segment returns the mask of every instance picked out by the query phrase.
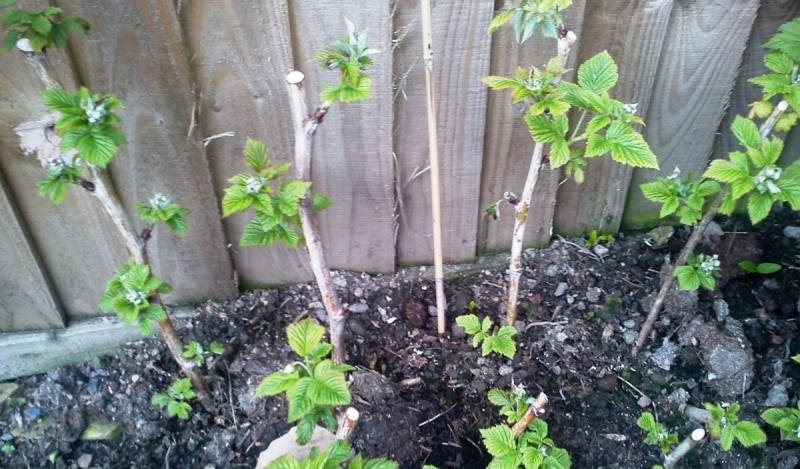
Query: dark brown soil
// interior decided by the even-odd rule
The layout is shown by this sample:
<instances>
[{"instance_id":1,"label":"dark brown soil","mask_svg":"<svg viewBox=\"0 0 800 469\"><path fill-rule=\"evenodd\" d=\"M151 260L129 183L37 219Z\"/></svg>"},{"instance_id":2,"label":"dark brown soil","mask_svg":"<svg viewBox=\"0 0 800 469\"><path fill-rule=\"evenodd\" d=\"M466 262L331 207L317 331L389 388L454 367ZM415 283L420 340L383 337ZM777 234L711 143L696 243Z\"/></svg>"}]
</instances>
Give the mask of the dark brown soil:
<instances>
[{"instance_id":1,"label":"dark brown soil","mask_svg":"<svg viewBox=\"0 0 800 469\"><path fill-rule=\"evenodd\" d=\"M546 416L554 442L570 451L574 468L648 468L661 461L657 447L645 445L636 421L643 410L651 411L683 438L694 428L665 399L678 388L688 391L690 405L723 401L704 381L705 369L691 346L684 347L669 372L653 365L652 352L688 318L699 316L713 323L712 299L720 295L730 304L731 316L742 322L756 358L756 376L751 387L736 399L742 406L741 417L759 422L768 390L780 379L800 380L800 366L786 359L797 353L798 241L782 235L784 225L800 226L796 217L774 215L747 235L747 222L730 220L719 222L728 234L705 248L727 256L745 251L784 267L771 276L744 275L729 263L725 273L729 280L719 293L702 292L692 311L664 311L644 351L632 358L630 344L644 321L643 299L657 290L664 254L678 250L686 234L658 251L644 244L644 235L620 235L606 246L610 252L603 258L583 246L582 239L556 240L549 249L526 251L516 358L482 357L468 338L451 329L443 339L436 334L436 319L426 314L435 303L433 283L425 269L407 269L390 276L336 272L336 286L351 311L348 319L347 360L360 370L351 388L362 417L353 444L366 455L390 457L409 469L432 463L441 468L484 468L489 460L477 430L503 421L485 397L489 388L523 384L532 396L544 391L551 398ZM166 390L178 371L160 340L152 339L129 345L117 355L14 381L16 392L3 403L0 436L7 452L0 454L0 466L7 468L253 468L260 451L289 428L283 398L253 399L253 394L261 379L293 359L285 339L285 326L305 316L325 316L314 285L301 285L279 289L248 292L231 302L198 304L193 318L175 321L184 340L224 342L226 354L208 361L206 373L218 407L213 415L196 407L188 422L169 418L149 401L154 392ZM475 301L477 314L502 322L506 268L494 263L446 281L450 324ZM722 452L717 442L708 442L693 451L682 467L742 468L761 467L790 467L793 445L779 441L777 432L767 428L768 445ZM122 430L114 440L89 442L78 438L90 422L115 422ZM798 390L789 388L790 406L796 402ZM643 394L654 403L641 408Z\"/></svg>"}]
</instances>

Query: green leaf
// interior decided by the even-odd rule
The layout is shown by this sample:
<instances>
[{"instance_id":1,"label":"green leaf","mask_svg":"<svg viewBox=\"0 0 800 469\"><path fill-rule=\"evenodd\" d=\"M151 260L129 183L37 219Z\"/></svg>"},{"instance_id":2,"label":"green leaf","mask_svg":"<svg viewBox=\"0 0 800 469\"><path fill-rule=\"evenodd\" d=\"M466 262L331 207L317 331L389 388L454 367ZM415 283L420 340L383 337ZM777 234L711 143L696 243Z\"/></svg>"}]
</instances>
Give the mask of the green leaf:
<instances>
[{"instance_id":1,"label":"green leaf","mask_svg":"<svg viewBox=\"0 0 800 469\"><path fill-rule=\"evenodd\" d=\"M604 51L597 54L583 63L578 69L577 78L578 84L583 88L599 95L604 93L611 89L616 83L618 79L618 70L615 63L607 51Z\"/></svg>"},{"instance_id":2,"label":"green leaf","mask_svg":"<svg viewBox=\"0 0 800 469\"><path fill-rule=\"evenodd\" d=\"M499 329L495 335L491 337L491 346L492 350L512 360L516 352L516 344L513 337L517 332L513 326L504 326Z\"/></svg>"},{"instance_id":3,"label":"green leaf","mask_svg":"<svg viewBox=\"0 0 800 469\"><path fill-rule=\"evenodd\" d=\"M265 144L259 141L249 138L248 137L244 151L245 163L253 170L259 173L265 169L269 164L269 152Z\"/></svg>"},{"instance_id":4,"label":"green leaf","mask_svg":"<svg viewBox=\"0 0 800 469\"><path fill-rule=\"evenodd\" d=\"M550 143L558 141L563 141L568 130L569 123L566 115L559 116L551 118L545 115L536 115L526 114L524 117L533 138L536 142L543 143Z\"/></svg>"},{"instance_id":5,"label":"green leaf","mask_svg":"<svg viewBox=\"0 0 800 469\"><path fill-rule=\"evenodd\" d=\"M312 437L316 424L315 418L311 415L305 415L299 419L296 432L297 436L296 440L299 445L304 445L308 443Z\"/></svg>"},{"instance_id":6,"label":"green leaf","mask_svg":"<svg viewBox=\"0 0 800 469\"><path fill-rule=\"evenodd\" d=\"M325 332L325 328L317 324L309 318L307 318L297 323L289 325L287 329L287 336L290 347L299 355L303 357L308 357L320 342Z\"/></svg>"},{"instance_id":7,"label":"green leaf","mask_svg":"<svg viewBox=\"0 0 800 469\"><path fill-rule=\"evenodd\" d=\"M456 317L456 322L459 326L464 328L466 333L470 335L473 335L481 331L480 319L474 314L470 314Z\"/></svg>"},{"instance_id":8,"label":"green leaf","mask_svg":"<svg viewBox=\"0 0 800 469\"><path fill-rule=\"evenodd\" d=\"M496 426L479 430L483 438L484 445L492 456L499 457L510 455L516 455L517 447L512 431L507 425L498 425Z\"/></svg>"},{"instance_id":9,"label":"green leaf","mask_svg":"<svg viewBox=\"0 0 800 469\"><path fill-rule=\"evenodd\" d=\"M43 94L45 105L49 108L61 112L72 111L75 107L79 107L79 104L74 97L64 90L60 88L49 88Z\"/></svg>"},{"instance_id":10,"label":"green leaf","mask_svg":"<svg viewBox=\"0 0 800 469\"><path fill-rule=\"evenodd\" d=\"M155 393L151 398L151 403L159 407L166 407L172 399L168 394L164 393Z\"/></svg>"},{"instance_id":11,"label":"green leaf","mask_svg":"<svg viewBox=\"0 0 800 469\"><path fill-rule=\"evenodd\" d=\"M71 131L63 136L62 147L63 151L68 151L74 148L78 151L79 155L87 162L104 169L108 163L115 155L117 151L117 145L112 138L100 132L96 128L92 127L88 129Z\"/></svg>"},{"instance_id":12,"label":"green leaf","mask_svg":"<svg viewBox=\"0 0 800 469\"><path fill-rule=\"evenodd\" d=\"M794 66L794 61L785 53L781 51L774 51L764 55L764 63L768 69L775 73L785 75L792 73Z\"/></svg>"},{"instance_id":13,"label":"green leaf","mask_svg":"<svg viewBox=\"0 0 800 469\"><path fill-rule=\"evenodd\" d=\"M792 60L800 62L800 17L789 22L785 23L779 27L779 31L764 44L764 47L780 50L787 54Z\"/></svg>"},{"instance_id":14,"label":"green leaf","mask_svg":"<svg viewBox=\"0 0 800 469\"><path fill-rule=\"evenodd\" d=\"M756 423L748 421L740 421L735 426L735 438L745 447L750 447L756 445L765 443L767 439L766 435L764 432Z\"/></svg>"},{"instance_id":15,"label":"green leaf","mask_svg":"<svg viewBox=\"0 0 800 469\"><path fill-rule=\"evenodd\" d=\"M488 393L487 397L490 403L502 407L509 406L513 405L513 402L507 398L506 393L496 388L492 388Z\"/></svg>"},{"instance_id":16,"label":"green leaf","mask_svg":"<svg viewBox=\"0 0 800 469\"><path fill-rule=\"evenodd\" d=\"M225 194L222 201L223 217L227 217L234 213L244 211L250 208L255 199L253 195L249 194L244 186L240 185L233 185L225 189Z\"/></svg>"},{"instance_id":17,"label":"green leaf","mask_svg":"<svg viewBox=\"0 0 800 469\"><path fill-rule=\"evenodd\" d=\"M316 375L309 385L307 391L307 396L316 404L336 406L349 404L351 400L351 396L343 373L334 371L329 371Z\"/></svg>"},{"instance_id":18,"label":"green leaf","mask_svg":"<svg viewBox=\"0 0 800 469\"><path fill-rule=\"evenodd\" d=\"M290 455L285 455L271 462L267 465L267 469L302 469L300 464L295 458Z\"/></svg>"},{"instance_id":19,"label":"green leaf","mask_svg":"<svg viewBox=\"0 0 800 469\"><path fill-rule=\"evenodd\" d=\"M317 192L313 192L313 207L316 212L320 212L328 208L333 205L333 201L326 196Z\"/></svg>"},{"instance_id":20,"label":"green leaf","mask_svg":"<svg viewBox=\"0 0 800 469\"><path fill-rule=\"evenodd\" d=\"M750 178L749 169L745 169L737 165L732 161L720 159L713 159L708 168L703 175L704 177L713 179L723 183L733 183L741 180ZM732 152L730 156L732 156L737 152Z\"/></svg>"},{"instance_id":21,"label":"green leaf","mask_svg":"<svg viewBox=\"0 0 800 469\"><path fill-rule=\"evenodd\" d=\"M571 468L572 462L569 453L565 449L559 448L552 448L544 461L544 467L551 469L567 469Z\"/></svg>"},{"instance_id":22,"label":"green leaf","mask_svg":"<svg viewBox=\"0 0 800 469\"><path fill-rule=\"evenodd\" d=\"M306 193L310 187L312 183L294 179L284 183L280 188L279 191L278 209L286 216L293 216L297 214L299 201Z\"/></svg>"},{"instance_id":23,"label":"green leaf","mask_svg":"<svg viewBox=\"0 0 800 469\"><path fill-rule=\"evenodd\" d=\"M491 20L487 30L489 34L494 32L501 26L507 22L511 17L516 10L510 9L505 9L498 12L496 16Z\"/></svg>"},{"instance_id":24,"label":"green leaf","mask_svg":"<svg viewBox=\"0 0 800 469\"><path fill-rule=\"evenodd\" d=\"M761 145L761 136L757 125L751 120L737 115L731 126L731 129L734 135L743 146L747 148L759 148Z\"/></svg>"},{"instance_id":25,"label":"green leaf","mask_svg":"<svg viewBox=\"0 0 800 469\"><path fill-rule=\"evenodd\" d=\"M296 369L290 373L286 373L282 371L274 372L263 379L259 385L254 395L256 397L274 396L286 391L294 385L299 379L299 373Z\"/></svg>"},{"instance_id":26,"label":"green leaf","mask_svg":"<svg viewBox=\"0 0 800 469\"><path fill-rule=\"evenodd\" d=\"M287 419L289 423L296 421L303 417L313 410L314 404L312 400L308 398L307 393L308 387L313 380L309 377L304 377L297 380L295 384L286 391L288 403L288 412Z\"/></svg>"},{"instance_id":27,"label":"green leaf","mask_svg":"<svg viewBox=\"0 0 800 469\"><path fill-rule=\"evenodd\" d=\"M571 153L567 140L562 139L552 142L550 150L550 166L553 168L558 168L568 163L569 163Z\"/></svg>"},{"instance_id":28,"label":"green leaf","mask_svg":"<svg viewBox=\"0 0 800 469\"><path fill-rule=\"evenodd\" d=\"M748 214L752 224L756 224L763 220L769 213L774 202L772 197L769 193L763 194L754 191L749 197L747 206Z\"/></svg>"},{"instance_id":29,"label":"green leaf","mask_svg":"<svg viewBox=\"0 0 800 469\"><path fill-rule=\"evenodd\" d=\"M675 277L677 278L681 289L687 291L693 291L698 289L700 285L700 280L695 267L684 265L676 268L674 272Z\"/></svg>"},{"instance_id":30,"label":"green leaf","mask_svg":"<svg viewBox=\"0 0 800 469\"><path fill-rule=\"evenodd\" d=\"M614 121L610 126L606 133L606 138L609 144L612 159L620 163L635 167L645 168L658 169L658 163L656 155L652 152L649 146L640 133L621 121Z\"/></svg>"},{"instance_id":31,"label":"green leaf","mask_svg":"<svg viewBox=\"0 0 800 469\"><path fill-rule=\"evenodd\" d=\"M636 422L639 427L648 432L658 431L662 427L657 423L653 414L649 412L643 412L642 414Z\"/></svg>"}]
</instances>

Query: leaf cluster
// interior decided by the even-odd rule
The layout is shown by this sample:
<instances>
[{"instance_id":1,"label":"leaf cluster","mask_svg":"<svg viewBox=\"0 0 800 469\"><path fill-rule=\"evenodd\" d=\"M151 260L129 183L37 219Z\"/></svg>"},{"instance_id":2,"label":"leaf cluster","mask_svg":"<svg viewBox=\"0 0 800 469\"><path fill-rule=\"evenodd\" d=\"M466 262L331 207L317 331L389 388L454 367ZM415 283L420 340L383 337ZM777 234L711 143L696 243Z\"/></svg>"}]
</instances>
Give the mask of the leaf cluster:
<instances>
[{"instance_id":1,"label":"leaf cluster","mask_svg":"<svg viewBox=\"0 0 800 469\"><path fill-rule=\"evenodd\" d=\"M172 231L181 236L186 234L188 226L185 216L190 213L189 209L184 208L177 204L172 202L168 197L162 194L157 194L146 204L137 204L135 208L139 213L140 219L153 225L163 221Z\"/></svg>"},{"instance_id":2,"label":"leaf cluster","mask_svg":"<svg viewBox=\"0 0 800 469\"><path fill-rule=\"evenodd\" d=\"M101 309L106 312L113 311L129 325L136 323L143 335L150 334L152 321L161 321L167 317L162 305L158 302L151 301L154 295L161 293L168 293L172 291L172 287L162 280L152 276L148 265L137 264L131 259L128 263L117 270L112 278L108 283L99 305Z\"/></svg>"},{"instance_id":3,"label":"leaf cluster","mask_svg":"<svg viewBox=\"0 0 800 469\"><path fill-rule=\"evenodd\" d=\"M290 346L303 360L289 365L281 371L274 372L263 379L255 393L255 397L274 396L285 392L288 400L288 422L297 422L297 442L302 445L310 441L316 422L321 421L329 430L333 431L336 423L333 413L334 406L346 405L350 403L351 397L345 378L344 372L354 370L351 366L344 364L336 365L327 357L333 348L329 343L321 342L325 329L308 318L287 327L287 335Z\"/></svg>"},{"instance_id":4,"label":"leaf cluster","mask_svg":"<svg viewBox=\"0 0 800 469\"><path fill-rule=\"evenodd\" d=\"M760 99L751 105L749 117L757 116L765 119L773 110L773 97L778 97L786 100L793 110L784 113L776 124L775 129L782 132L788 131L797 121L800 108L800 80L798 73L800 58L800 17L782 25L779 30L763 47L773 50L765 55L764 63L769 73L752 78L747 81L762 87L762 94Z\"/></svg>"},{"instance_id":5,"label":"leaf cluster","mask_svg":"<svg viewBox=\"0 0 800 469\"><path fill-rule=\"evenodd\" d=\"M0 19L8 32L3 40L2 47L3 51L7 52L12 49L19 39L25 38L29 40L31 49L35 52L44 52L51 44L60 49L66 45L67 35L69 30L88 32L91 26L85 19L73 16L58 20L53 17L62 14L62 9L57 7L49 7L39 11L29 11L18 8L9 8L0 15ZM16 0L0 0L0 8L12 5Z\"/></svg>"},{"instance_id":6,"label":"leaf cluster","mask_svg":"<svg viewBox=\"0 0 800 469\"><path fill-rule=\"evenodd\" d=\"M633 126L644 123L636 114L636 105L625 104L610 97L609 90L616 85L618 78L618 68L608 52L604 51L589 59L580 66L577 73L577 84L561 80L563 73L560 58L551 59L544 70L533 67L528 70L519 68L514 78L490 76L482 80L493 89L511 89L512 99L516 102L523 101L532 103L524 117L532 137L537 143L550 144L550 164L554 169L566 165L566 174L580 184L585 180L583 168L588 164L587 159L607 154L615 161L635 167L658 168L657 159L640 133ZM573 108L579 109L581 115L580 122L570 134L568 111ZM588 118L586 125L581 124Z\"/></svg>"},{"instance_id":7,"label":"leaf cluster","mask_svg":"<svg viewBox=\"0 0 800 469\"><path fill-rule=\"evenodd\" d=\"M678 435L675 433L669 433L661 423L657 422L654 415L649 412L643 412L637 421L638 426L648 433L644 441L647 444L658 445L663 455L670 452L673 447L678 444Z\"/></svg>"},{"instance_id":8,"label":"leaf cluster","mask_svg":"<svg viewBox=\"0 0 800 469\"><path fill-rule=\"evenodd\" d=\"M679 178L680 171L677 167L670 177L659 177L654 181L640 186L644 196L649 200L662 204L660 217L665 218L675 214L678 218L680 223L689 226L693 226L702 218L706 202L708 197L720 191L720 186L716 181L706 178L696 177L691 171L685 179Z\"/></svg>"},{"instance_id":9,"label":"leaf cluster","mask_svg":"<svg viewBox=\"0 0 800 469\"><path fill-rule=\"evenodd\" d=\"M675 268L674 274L678 281L681 289L687 291L692 291L696 290L701 286L709 290L714 290L716 286L716 280L720 275L719 262L716 255L710 256L703 254L690 253L685 264Z\"/></svg>"},{"instance_id":10,"label":"leaf cluster","mask_svg":"<svg viewBox=\"0 0 800 469\"><path fill-rule=\"evenodd\" d=\"M506 417L508 424L513 424L520 420L527 411L533 401L531 397L527 395L522 385L512 385L512 391L505 391L495 388L491 389L488 393L488 399L491 403L500 407L499 414Z\"/></svg>"},{"instance_id":11,"label":"leaf cluster","mask_svg":"<svg viewBox=\"0 0 800 469\"><path fill-rule=\"evenodd\" d=\"M745 420L739 421L738 416L738 412L740 408L739 404L733 403L727 406L716 404L706 403L705 408L711 413L711 420L708 425L712 437L720 440L721 447L726 451L730 450L734 441L738 441L743 447L749 447L766 442L766 435L763 431L756 423Z\"/></svg>"},{"instance_id":12,"label":"leaf cluster","mask_svg":"<svg viewBox=\"0 0 800 469\"><path fill-rule=\"evenodd\" d=\"M520 0L519 5L513 8L500 10L490 23L488 29L490 35L508 21L512 21L517 42L522 43L529 39L539 27L545 37L556 38L559 29L563 24L561 11L572 4L572 0Z\"/></svg>"},{"instance_id":13,"label":"leaf cluster","mask_svg":"<svg viewBox=\"0 0 800 469\"><path fill-rule=\"evenodd\" d=\"M210 355L220 355L224 354L225 350L224 346L220 343L216 341L212 341L209 345L209 349L205 350L199 342L195 341L191 341L184 347L183 356L192 360L196 365L203 365L206 359Z\"/></svg>"},{"instance_id":14,"label":"leaf cluster","mask_svg":"<svg viewBox=\"0 0 800 469\"><path fill-rule=\"evenodd\" d=\"M571 467L571 458L566 450L556 447L552 439L548 437L548 425L544 420L536 418L532 421L525 432L515 439L511 429L506 425L501 424L487 429L480 429L484 445L493 458L486 469L514 469L522 467L526 469L566 469Z\"/></svg>"},{"instance_id":15,"label":"leaf cluster","mask_svg":"<svg viewBox=\"0 0 800 469\"><path fill-rule=\"evenodd\" d=\"M455 323L464 328L466 333L473 336L473 346L477 348L480 344L482 347L482 355L486 356L490 353L494 352L505 356L509 358L513 358L516 352L516 344L513 337L517 332L516 328L512 326L503 326L493 332L493 321L487 316L481 320L474 314L458 316Z\"/></svg>"},{"instance_id":16,"label":"leaf cluster","mask_svg":"<svg viewBox=\"0 0 800 469\"><path fill-rule=\"evenodd\" d=\"M347 467L351 469L398 469L398 463L384 458L365 459L359 453L351 459L351 446L346 440L336 440L324 451L316 447L312 448L308 457L301 462L290 455L285 455L268 464L266 469L337 469Z\"/></svg>"},{"instance_id":17,"label":"leaf cluster","mask_svg":"<svg viewBox=\"0 0 800 469\"><path fill-rule=\"evenodd\" d=\"M303 241L298 212L298 206L312 184L292 178L275 188L270 183L286 174L291 167L291 163L271 163L269 156L269 151L263 143L249 138L244 149L245 163L254 173L242 173L234 176L228 180L232 185L226 189L222 202L223 216L226 217L234 213L245 211L253 207L256 213L244 228L240 241L241 246L267 245L279 240L293 248L298 246ZM331 205L330 200L318 194L314 194L313 199L314 209L321 210Z\"/></svg>"},{"instance_id":18,"label":"leaf cluster","mask_svg":"<svg viewBox=\"0 0 800 469\"><path fill-rule=\"evenodd\" d=\"M800 441L800 401L798 401L797 408L786 407L782 408L770 408L766 410L761 414L761 418L768 424L780 428L780 436L782 441Z\"/></svg>"},{"instance_id":19,"label":"leaf cluster","mask_svg":"<svg viewBox=\"0 0 800 469\"><path fill-rule=\"evenodd\" d=\"M585 242L585 246L590 248L598 244L611 242L614 238L612 234L599 234L597 230L591 230L586 237Z\"/></svg>"},{"instance_id":20,"label":"leaf cluster","mask_svg":"<svg viewBox=\"0 0 800 469\"><path fill-rule=\"evenodd\" d=\"M776 137L762 139L758 127L752 120L738 116L730 128L746 151L731 151L727 160L717 159L713 160L703 176L729 185L725 198L720 208L720 213L729 214L735 209L737 201L748 194L747 210L752 224L757 223L765 218L775 202L788 202L794 210L800 210L800 165L796 162L785 170L778 167L777 163L784 146L783 141Z\"/></svg>"},{"instance_id":21,"label":"leaf cluster","mask_svg":"<svg viewBox=\"0 0 800 469\"><path fill-rule=\"evenodd\" d=\"M379 51L368 46L366 33L362 31L357 31L354 25L349 19L345 18L348 31L348 37L329 43L327 47L315 54L314 60L322 66L330 70L338 70L341 74L340 82L335 85L324 83L320 96L323 107L330 107L335 101L352 102L367 99L370 93L372 81L363 73L372 65L372 55L379 53Z\"/></svg>"},{"instance_id":22,"label":"leaf cluster","mask_svg":"<svg viewBox=\"0 0 800 469\"><path fill-rule=\"evenodd\" d=\"M55 205L59 205L67 195L67 184L81 184L83 168L79 158L73 158L72 161L67 161L63 158L59 157L49 163L47 169L47 175L45 179L37 183L37 187L41 196L49 198Z\"/></svg>"},{"instance_id":23,"label":"leaf cluster","mask_svg":"<svg viewBox=\"0 0 800 469\"><path fill-rule=\"evenodd\" d=\"M61 138L61 149L65 154L74 149L82 159L88 163L104 168L115 155L119 147L128 141L118 126L119 117L111 110L122 107L122 103L112 94L101 95L91 94L87 88L81 87L74 96L60 88L52 88L44 91L44 99L47 107L62 114L55 123L55 130Z\"/></svg>"},{"instance_id":24,"label":"leaf cluster","mask_svg":"<svg viewBox=\"0 0 800 469\"><path fill-rule=\"evenodd\" d=\"M191 384L189 378L183 378L175 381L168 389L166 393L155 393L150 400L152 404L162 408L166 408L170 417L177 417L181 419L188 419L188 415L192 408L188 402L196 396Z\"/></svg>"}]
</instances>

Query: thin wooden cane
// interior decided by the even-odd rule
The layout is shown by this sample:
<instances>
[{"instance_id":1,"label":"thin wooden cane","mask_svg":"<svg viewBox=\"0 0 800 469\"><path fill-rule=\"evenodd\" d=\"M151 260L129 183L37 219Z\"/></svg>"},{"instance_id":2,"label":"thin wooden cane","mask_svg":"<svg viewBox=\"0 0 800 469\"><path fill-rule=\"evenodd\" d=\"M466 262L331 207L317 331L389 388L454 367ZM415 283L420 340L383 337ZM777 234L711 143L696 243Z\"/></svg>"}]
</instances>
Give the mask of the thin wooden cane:
<instances>
[{"instance_id":1,"label":"thin wooden cane","mask_svg":"<svg viewBox=\"0 0 800 469\"><path fill-rule=\"evenodd\" d=\"M442 243L441 220L440 174L439 165L438 142L434 86L432 78L433 72L433 54L430 0L422 0L421 4L425 70L427 97L427 114L429 145L432 209L433 238L434 250L434 269L436 289L438 329L439 336L444 334L446 325L446 305L443 282L443 252Z\"/></svg>"}]
</instances>

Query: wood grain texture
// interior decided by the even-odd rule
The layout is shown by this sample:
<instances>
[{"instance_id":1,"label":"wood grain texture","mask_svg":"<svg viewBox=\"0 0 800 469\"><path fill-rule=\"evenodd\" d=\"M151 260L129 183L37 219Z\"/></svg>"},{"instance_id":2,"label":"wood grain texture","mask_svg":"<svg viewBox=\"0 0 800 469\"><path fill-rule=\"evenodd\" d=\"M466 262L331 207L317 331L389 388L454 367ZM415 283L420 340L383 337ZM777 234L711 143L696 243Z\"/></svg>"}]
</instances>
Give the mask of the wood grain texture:
<instances>
[{"instance_id":1,"label":"wood grain texture","mask_svg":"<svg viewBox=\"0 0 800 469\"><path fill-rule=\"evenodd\" d=\"M221 201L231 176L247 170L242 152L248 137L265 142L273 161L293 161L293 139L284 76L292 67L288 13L286 1L250 2L216 0L200 2L185 2L181 16L190 60L196 79L199 99L198 126L201 137L206 138L232 131L235 136L217 138L209 143L206 150L217 196ZM312 278L307 255L302 249L294 250L279 243L266 247L239 247L239 241L243 228L252 216L251 212L231 216L223 221L237 273L242 286L307 281Z\"/></svg>"},{"instance_id":2,"label":"wood grain texture","mask_svg":"<svg viewBox=\"0 0 800 469\"><path fill-rule=\"evenodd\" d=\"M480 211L478 187L480 179L487 92L480 79L489 74L490 38L485 31L492 14L493 0L451 1L432 1L432 22L434 55L433 76L436 98L441 184L443 254L446 261L463 261L474 259L477 239L476 221ZM397 183L401 197L399 209L400 225L397 245L399 262L404 264L430 263L433 257L432 223L429 172L418 174L429 166L429 152L427 136L426 90L422 57L421 9L418 1L397 2L394 17L394 29L405 34L395 50L395 145L394 150L397 157Z\"/></svg>"},{"instance_id":3,"label":"wood grain texture","mask_svg":"<svg viewBox=\"0 0 800 469\"><path fill-rule=\"evenodd\" d=\"M22 224L23 218L14 206L2 173L0 173L0 247L0 318L0 332L11 332L40 329L62 328L65 324L65 318L38 256L34 250L26 227ZM0 153L0 159L8 156Z\"/></svg>"},{"instance_id":4,"label":"wood grain texture","mask_svg":"<svg viewBox=\"0 0 800 469\"><path fill-rule=\"evenodd\" d=\"M331 267L356 271L392 272L395 266L394 229L394 173L392 153L391 52L391 14L389 2L373 2L365 0L322 0L313 2L294 0L289 2L295 67L306 75L306 88L311 110L319 105L318 95L324 81L337 82L339 73L325 70L312 60L313 55L331 41L346 37L347 30L344 18L349 18L358 29L367 33L369 45L382 52L372 56L374 62L367 72L372 81L371 97L364 101L333 105L316 133L312 167L313 189L330 197L335 204L320 214L319 219L327 258Z\"/></svg>"},{"instance_id":5,"label":"wood grain texture","mask_svg":"<svg viewBox=\"0 0 800 469\"><path fill-rule=\"evenodd\" d=\"M730 4L714 2L675 2L649 110L645 118L647 125L643 134L659 159L660 171L636 169L632 178L623 223L628 227L638 227L657 222L660 207L644 198L638 188L640 184L654 180L657 176L667 176L678 166L684 175L691 171L696 174L704 170L712 152L715 135L724 114L753 22L760 2L753 0L738 0L734 9Z\"/></svg>"},{"instance_id":6,"label":"wood grain texture","mask_svg":"<svg viewBox=\"0 0 800 469\"><path fill-rule=\"evenodd\" d=\"M190 132L194 102L192 91L192 77L182 45L181 32L176 12L171 2L144 0L111 2L99 1L63 2L66 13L83 17L92 24L92 36L103 39L72 43L76 65L84 82L96 93L114 92L125 105L119 112L121 124L129 143L122 147L110 167L110 175L136 230L144 228L133 206L138 203L145 203L157 193L167 194L176 202L190 210L188 235L181 237L173 234L164 226L157 227L147 247L155 275L168 281L175 290L164 298L170 304L194 302L210 298L228 298L236 294L231 261L225 249L225 241L203 146L195 134Z\"/></svg>"},{"instance_id":7,"label":"wood grain texture","mask_svg":"<svg viewBox=\"0 0 800 469\"><path fill-rule=\"evenodd\" d=\"M760 88L753 84L747 82L748 79L769 72L763 61L765 53L769 51L762 46L778 31L779 26L795 18L800 16L800 2L788 0L762 0L757 17L752 29L743 58L736 83L731 95L731 102L728 110L720 126L715 143L713 158L727 158L729 152L742 149L730 130L731 125L737 115L747 116L749 110L748 106L759 98ZM800 134L792 130L788 136L776 134L781 137L787 137L783 160L793 161L797 158Z\"/></svg>"},{"instance_id":8,"label":"wood grain texture","mask_svg":"<svg viewBox=\"0 0 800 469\"><path fill-rule=\"evenodd\" d=\"M480 193L480 252L490 252L509 248L514 224L513 208L504 202L501 206L501 216L497 221L483 215L486 207L502 198L505 190L518 194L522 192L529 166L534 144L527 125L522 118L527 109L523 104L512 104L508 91L489 91L483 158L483 171ZM490 76L513 76L519 66L526 67L532 66L543 67L549 59L556 55L556 40L536 34L522 45L516 43L511 25L507 24L492 35L492 59ZM552 236L553 220L556 208L556 198L561 170L551 170L548 165L540 174L534 193L526 227L525 246L539 246L547 244ZM585 1L576 1L564 14L564 23L567 28L578 33L582 30ZM572 48L566 67L575 70L582 43L579 33L578 41ZM565 79L570 80L575 76L573 71L567 73Z\"/></svg>"},{"instance_id":9,"label":"wood grain texture","mask_svg":"<svg viewBox=\"0 0 800 469\"><path fill-rule=\"evenodd\" d=\"M38 119L48 112L41 97L45 87L20 53L12 51L8 53L0 53L0 159L0 169L6 180L6 194L18 209L17 225L27 227L32 242L31 251L38 253L46 272L39 275L51 279L59 303L54 306L62 309L71 320L100 315L97 304L105 288L105 282L119 263L124 262L123 247L117 241L112 223L99 212L95 200L83 190L72 186L64 202L58 208L45 198L39 196L36 183L47 175L34 155L24 155L19 147L19 138L12 130L20 124ZM52 74L67 87L74 89L75 83L72 65L64 51L52 50L47 54ZM46 7L46 2L25 1L18 4L21 8L40 9ZM23 309L11 313L24 318L31 311ZM78 41L87 39L79 34L70 34L71 40ZM46 285L38 285L38 289L47 289Z\"/></svg>"},{"instance_id":10,"label":"wood grain texture","mask_svg":"<svg viewBox=\"0 0 800 469\"><path fill-rule=\"evenodd\" d=\"M586 15L580 35L580 64L606 49L611 54L619 68L619 81L611 92L611 97L626 103L639 103L638 115L643 116L647 113L672 8L673 0L605 0L600 7L595 4L591 15ZM633 168L613 161L609 155L591 159L589 166L585 169L586 179L580 186L570 179L559 188L555 218L555 231L563 235L578 235L596 230L600 233L616 233L621 222Z\"/></svg>"}]
</instances>

